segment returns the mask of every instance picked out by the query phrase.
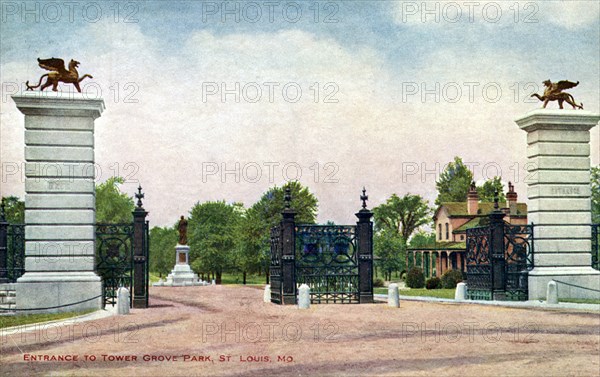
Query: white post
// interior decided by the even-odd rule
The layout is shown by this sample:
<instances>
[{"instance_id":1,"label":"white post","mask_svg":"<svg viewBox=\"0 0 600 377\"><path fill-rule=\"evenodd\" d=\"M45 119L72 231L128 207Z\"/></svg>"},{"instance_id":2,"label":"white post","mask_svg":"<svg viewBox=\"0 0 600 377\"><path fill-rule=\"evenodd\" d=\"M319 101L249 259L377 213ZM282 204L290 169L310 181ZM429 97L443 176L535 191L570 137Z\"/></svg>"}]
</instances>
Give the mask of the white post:
<instances>
[{"instance_id":1,"label":"white post","mask_svg":"<svg viewBox=\"0 0 600 377\"><path fill-rule=\"evenodd\" d=\"M559 304L558 297L558 289L557 284L556 282L551 280L552 281L548 282L546 296L546 304L555 305Z\"/></svg>"},{"instance_id":2,"label":"white post","mask_svg":"<svg viewBox=\"0 0 600 377\"><path fill-rule=\"evenodd\" d=\"M270 285L266 285L264 290L264 294L263 298L264 302L269 303L271 302L271 292Z\"/></svg>"},{"instance_id":3,"label":"white post","mask_svg":"<svg viewBox=\"0 0 600 377\"><path fill-rule=\"evenodd\" d=\"M463 282L461 282L457 284L455 292L455 300L466 300L467 296L467 285Z\"/></svg>"},{"instance_id":4,"label":"white post","mask_svg":"<svg viewBox=\"0 0 600 377\"><path fill-rule=\"evenodd\" d=\"M397 283L393 283L388 286L388 306L398 308L399 306L399 291Z\"/></svg>"},{"instance_id":5,"label":"white post","mask_svg":"<svg viewBox=\"0 0 600 377\"><path fill-rule=\"evenodd\" d=\"M298 305L300 309L309 309L310 307L310 289L308 285L304 284L303 284L298 288L299 293L298 298Z\"/></svg>"},{"instance_id":6,"label":"white post","mask_svg":"<svg viewBox=\"0 0 600 377\"><path fill-rule=\"evenodd\" d=\"M130 293L127 288L123 287L120 287L117 292L117 312L120 316L121 315L129 314L130 310Z\"/></svg>"}]
</instances>

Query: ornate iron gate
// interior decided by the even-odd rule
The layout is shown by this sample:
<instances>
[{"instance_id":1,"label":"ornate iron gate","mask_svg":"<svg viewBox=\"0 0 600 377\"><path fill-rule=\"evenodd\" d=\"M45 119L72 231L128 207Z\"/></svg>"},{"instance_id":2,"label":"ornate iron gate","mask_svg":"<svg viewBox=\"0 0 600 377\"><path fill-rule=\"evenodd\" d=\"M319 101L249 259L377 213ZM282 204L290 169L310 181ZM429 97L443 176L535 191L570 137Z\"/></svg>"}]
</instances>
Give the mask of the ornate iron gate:
<instances>
[{"instance_id":1,"label":"ornate iron gate","mask_svg":"<svg viewBox=\"0 0 600 377\"><path fill-rule=\"evenodd\" d=\"M25 273L25 224L9 224L0 220L0 244L0 275L0 282L14 283L20 277Z\"/></svg>"},{"instance_id":2,"label":"ornate iron gate","mask_svg":"<svg viewBox=\"0 0 600 377\"><path fill-rule=\"evenodd\" d=\"M373 303L373 224L371 220L373 213L367 209L366 202L368 198L363 187L362 208L355 214L358 219L356 225L339 226L331 225L295 225L295 212L291 207L291 190L287 186L284 198L285 208L281 213L283 218L279 225L271 228L270 246L271 250L270 270L271 284L271 302L283 305L296 305L299 285L306 284L310 287L311 303Z\"/></svg>"},{"instance_id":3,"label":"ornate iron gate","mask_svg":"<svg viewBox=\"0 0 600 377\"><path fill-rule=\"evenodd\" d=\"M490 241L491 243L491 227L487 226L483 227L478 227L467 229L466 234L467 239L466 244L467 249L466 256L466 269L468 293L468 298L472 300L492 300L492 292L493 288L492 279L491 250Z\"/></svg>"},{"instance_id":4,"label":"ornate iron gate","mask_svg":"<svg viewBox=\"0 0 600 377\"><path fill-rule=\"evenodd\" d=\"M504 246L506 262L505 265L505 292L507 300L516 301L524 301L528 300L528 272L532 269L534 264L533 257L533 225L513 225L506 223L504 225Z\"/></svg>"},{"instance_id":5,"label":"ornate iron gate","mask_svg":"<svg viewBox=\"0 0 600 377\"><path fill-rule=\"evenodd\" d=\"M357 255L356 238L356 226L336 226L300 225L296 228L296 285L306 284L310 287L311 303L359 303L360 297L360 284Z\"/></svg>"},{"instance_id":6,"label":"ornate iron gate","mask_svg":"<svg viewBox=\"0 0 600 377\"><path fill-rule=\"evenodd\" d=\"M468 298L474 300L483 300L502 299L516 301L524 301L528 299L528 273L533 267L533 225L514 225L504 222L497 223L500 228L494 231L494 223L488 226L467 229L467 244L466 267ZM501 237L502 242L494 242L494 236Z\"/></svg>"},{"instance_id":7,"label":"ornate iron gate","mask_svg":"<svg viewBox=\"0 0 600 377\"><path fill-rule=\"evenodd\" d=\"M103 305L115 305L116 301L117 291L119 287L126 287L131 293L133 290L133 277L134 273L133 254L133 246L134 226L132 222L128 224L96 224L96 248L97 262L96 269L98 274L102 277L103 283L103 294L104 298ZM130 298L133 299L133 294L130 294Z\"/></svg>"},{"instance_id":8,"label":"ornate iron gate","mask_svg":"<svg viewBox=\"0 0 600 377\"><path fill-rule=\"evenodd\" d=\"M281 259L282 255L281 234L281 226L276 226L271 229L270 245L271 253L271 261L269 270L271 289L271 302L278 304L282 304L282 297L283 293Z\"/></svg>"}]
</instances>

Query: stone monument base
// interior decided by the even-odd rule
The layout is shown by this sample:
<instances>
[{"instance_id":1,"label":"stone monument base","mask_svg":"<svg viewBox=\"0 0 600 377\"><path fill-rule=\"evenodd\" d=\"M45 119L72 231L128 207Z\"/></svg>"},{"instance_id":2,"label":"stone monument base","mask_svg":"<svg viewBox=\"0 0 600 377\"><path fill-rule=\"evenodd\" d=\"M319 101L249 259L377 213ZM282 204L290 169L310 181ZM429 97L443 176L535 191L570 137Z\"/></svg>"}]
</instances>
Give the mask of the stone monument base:
<instances>
[{"instance_id":1,"label":"stone monument base","mask_svg":"<svg viewBox=\"0 0 600 377\"><path fill-rule=\"evenodd\" d=\"M17 309L29 309L42 308L38 310L27 310L26 314L43 313L55 313L81 311L93 309L102 309L102 283L101 278L92 272L27 272L17 280L16 289Z\"/></svg>"},{"instance_id":2,"label":"stone monument base","mask_svg":"<svg viewBox=\"0 0 600 377\"><path fill-rule=\"evenodd\" d=\"M153 284L153 286L203 286L209 284L200 280L197 274L194 273L189 265L189 246L177 244L176 249L176 263L172 271L167 277L166 282L161 279L158 282Z\"/></svg>"},{"instance_id":3,"label":"stone monument base","mask_svg":"<svg viewBox=\"0 0 600 377\"><path fill-rule=\"evenodd\" d=\"M528 276L529 300L545 300L548 283L552 280L557 283L559 298L589 299L600 299L600 272L590 267L535 267Z\"/></svg>"}]
</instances>

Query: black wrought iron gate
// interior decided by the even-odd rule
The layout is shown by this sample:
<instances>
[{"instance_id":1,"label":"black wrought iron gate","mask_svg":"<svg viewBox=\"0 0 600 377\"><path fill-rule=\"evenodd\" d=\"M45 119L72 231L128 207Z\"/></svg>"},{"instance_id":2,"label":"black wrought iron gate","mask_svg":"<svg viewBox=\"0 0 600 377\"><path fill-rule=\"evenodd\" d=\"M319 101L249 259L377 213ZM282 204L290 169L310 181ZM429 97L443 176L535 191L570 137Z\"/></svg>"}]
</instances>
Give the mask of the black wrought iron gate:
<instances>
[{"instance_id":1,"label":"black wrought iron gate","mask_svg":"<svg viewBox=\"0 0 600 377\"><path fill-rule=\"evenodd\" d=\"M364 188L361 198L363 202L362 209L355 214L358 219L356 225L296 225L294 220L296 212L290 207L291 197L288 187L285 196L285 208L282 214L283 219L278 226L272 227L270 240L271 256L270 266L271 302L279 304L296 304L299 285L305 284L310 286L311 303L373 303L373 224L371 220L373 213L365 207L367 198Z\"/></svg>"},{"instance_id":2,"label":"black wrought iron gate","mask_svg":"<svg viewBox=\"0 0 600 377\"><path fill-rule=\"evenodd\" d=\"M467 242L466 269L468 298L474 300L500 300L523 301L528 300L528 273L533 267L533 225L516 225L503 222L500 217L500 221L491 221L489 226L467 229Z\"/></svg>"},{"instance_id":3,"label":"black wrought iron gate","mask_svg":"<svg viewBox=\"0 0 600 377\"><path fill-rule=\"evenodd\" d=\"M311 303L360 303L360 280L358 266L357 251L355 233L356 235L356 226L340 226L298 225L296 229L296 279L297 285L305 284L310 287Z\"/></svg>"},{"instance_id":4,"label":"black wrought iron gate","mask_svg":"<svg viewBox=\"0 0 600 377\"><path fill-rule=\"evenodd\" d=\"M96 266L97 273L102 277L103 283L103 287L104 305L116 305L117 290L121 287L126 287L131 293L133 286L134 265L133 262L133 246L134 226L132 222L128 224L96 224L96 253L97 257ZM130 299L134 296L130 294Z\"/></svg>"}]
</instances>

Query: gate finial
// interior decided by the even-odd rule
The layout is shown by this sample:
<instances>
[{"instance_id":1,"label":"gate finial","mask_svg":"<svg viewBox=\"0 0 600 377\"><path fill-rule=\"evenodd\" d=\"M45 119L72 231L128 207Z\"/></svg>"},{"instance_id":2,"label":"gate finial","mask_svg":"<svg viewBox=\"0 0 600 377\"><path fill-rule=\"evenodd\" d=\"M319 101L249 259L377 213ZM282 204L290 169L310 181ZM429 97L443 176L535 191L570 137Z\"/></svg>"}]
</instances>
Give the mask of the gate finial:
<instances>
[{"instance_id":1,"label":"gate finial","mask_svg":"<svg viewBox=\"0 0 600 377\"><path fill-rule=\"evenodd\" d=\"M494 194L494 210L498 210L499 208L499 193L497 189L495 189Z\"/></svg>"},{"instance_id":2,"label":"gate finial","mask_svg":"<svg viewBox=\"0 0 600 377\"><path fill-rule=\"evenodd\" d=\"M286 210L291 208L291 190L289 186L287 186L285 190L284 201Z\"/></svg>"},{"instance_id":3,"label":"gate finial","mask_svg":"<svg viewBox=\"0 0 600 377\"><path fill-rule=\"evenodd\" d=\"M362 208L364 209L368 208L367 207L366 201L368 200L368 196L366 194L366 190L364 186L363 185L362 195L360 197L363 203L362 204Z\"/></svg>"},{"instance_id":4,"label":"gate finial","mask_svg":"<svg viewBox=\"0 0 600 377\"><path fill-rule=\"evenodd\" d=\"M135 196L138 200L137 205L138 208L142 208L143 205L142 200L143 199L145 195L142 192L142 190L141 183L138 188L138 193L135 194Z\"/></svg>"}]
</instances>

